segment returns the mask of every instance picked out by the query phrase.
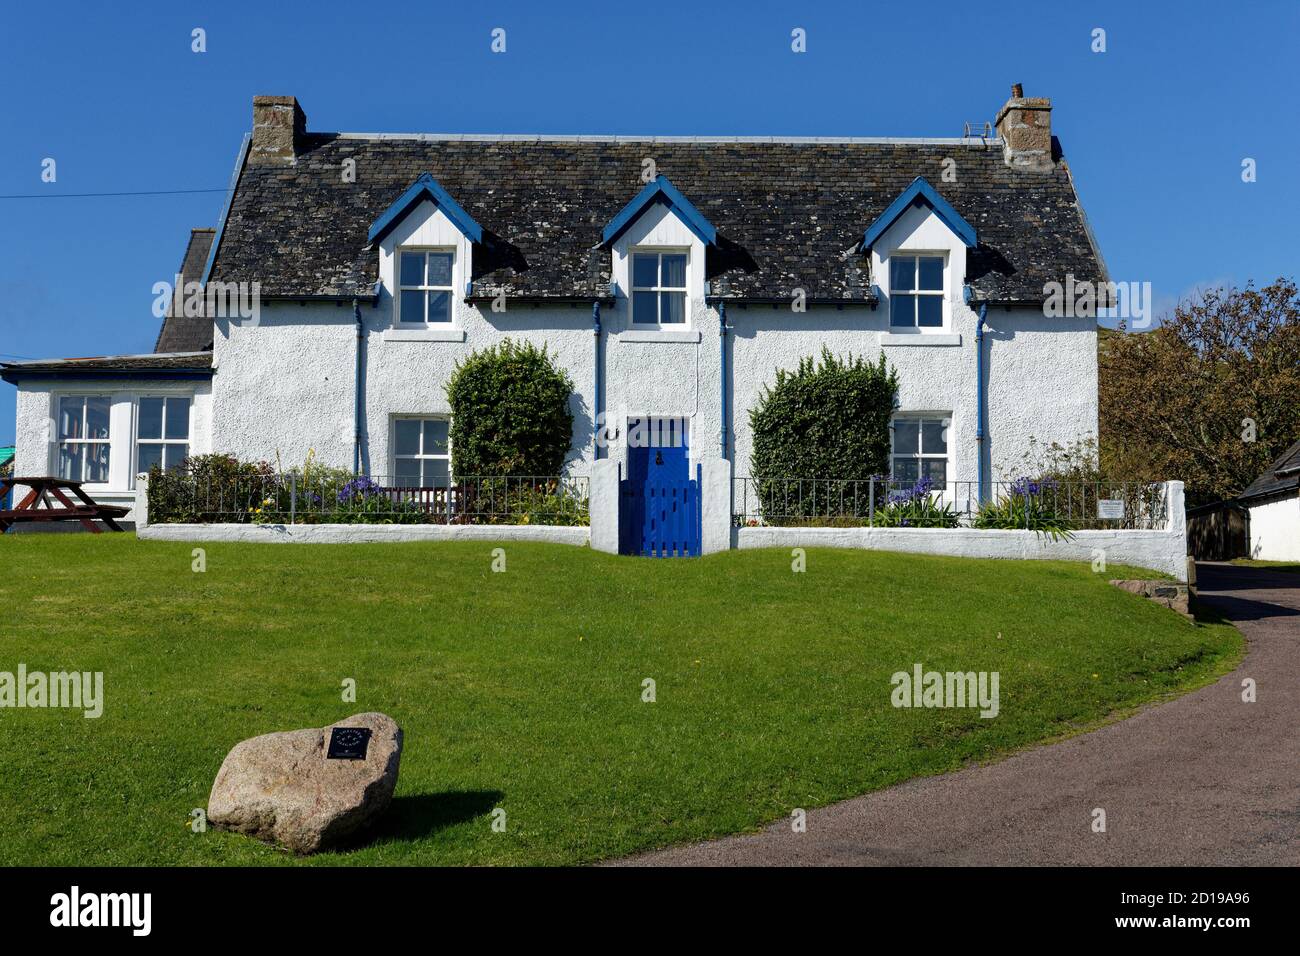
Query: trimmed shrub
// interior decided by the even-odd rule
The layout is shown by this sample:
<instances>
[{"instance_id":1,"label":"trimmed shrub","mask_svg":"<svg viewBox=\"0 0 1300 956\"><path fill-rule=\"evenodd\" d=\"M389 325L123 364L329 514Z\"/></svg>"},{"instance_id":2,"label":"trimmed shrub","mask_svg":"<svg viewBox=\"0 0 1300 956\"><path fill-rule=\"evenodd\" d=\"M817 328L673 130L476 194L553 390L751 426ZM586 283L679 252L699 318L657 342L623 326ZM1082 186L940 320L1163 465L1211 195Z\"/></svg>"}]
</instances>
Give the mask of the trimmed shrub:
<instances>
[{"instance_id":1,"label":"trimmed shrub","mask_svg":"<svg viewBox=\"0 0 1300 956\"><path fill-rule=\"evenodd\" d=\"M573 417L568 405L574 386L566 371L557 367L545 348L539 349L530 343L516 344L508 339L497 346L473 353L457 366L445 389L453 412L450 430L453 475L457 476L559 476L571 444Z\"/></svg>"},{"instance_id":2,"label":"trimmed shrub","mask_svg":"<svg viewBox=\"0 0 1300 956\"><path fill-rule=\"evenodd\" d=\"M790 483L781 479L802 478L856 480L888 473L890 445L889 425L898 386L897 372L887 366L883 353L876 363L851 355L841 360L824 347L819 361L805 357L794 371L777 370L775 385L765 390L758 404L749 412L754 444L751 468L763 510L774 515L837 515L841 493L836 482L816 481L810 493L790 501Z\"/></svg>"}]
</instances>

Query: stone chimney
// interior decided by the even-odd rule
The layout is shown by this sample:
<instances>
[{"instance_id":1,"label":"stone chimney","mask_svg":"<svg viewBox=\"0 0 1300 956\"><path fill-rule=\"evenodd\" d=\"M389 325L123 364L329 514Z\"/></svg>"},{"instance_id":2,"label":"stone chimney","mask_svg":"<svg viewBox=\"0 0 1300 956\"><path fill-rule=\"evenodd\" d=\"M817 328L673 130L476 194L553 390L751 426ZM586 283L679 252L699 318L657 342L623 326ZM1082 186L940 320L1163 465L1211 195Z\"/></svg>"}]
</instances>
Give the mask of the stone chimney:
<instances>
[{"instance_id":1,"label":"stone chimney","mask_svg":"<svg viewBox=\"0 0 1300 956\"><path fill-rule=\"evenodd\" d=\"M258 95L253 98L253 121L252 138L247 162L251 165L290 165L294 163L305 133L305 115L294 96L274 96Z\"/></svg>"},{"instance_id":2,"label":"stone chimney","mask_svg":"<svg viewBox=\"0 0 1300 956\"><path fill-rule=\"evenodd\" d=\"M1042 172L1051 171L1054 167L1052 152L1051 117L1051 101L1046 98L1025 98L1021 84L1013 84L1011 97L998 111L995 122L996 131L1003 142L1005 163L1013 168Z\"/></svg>"}]
</instances>

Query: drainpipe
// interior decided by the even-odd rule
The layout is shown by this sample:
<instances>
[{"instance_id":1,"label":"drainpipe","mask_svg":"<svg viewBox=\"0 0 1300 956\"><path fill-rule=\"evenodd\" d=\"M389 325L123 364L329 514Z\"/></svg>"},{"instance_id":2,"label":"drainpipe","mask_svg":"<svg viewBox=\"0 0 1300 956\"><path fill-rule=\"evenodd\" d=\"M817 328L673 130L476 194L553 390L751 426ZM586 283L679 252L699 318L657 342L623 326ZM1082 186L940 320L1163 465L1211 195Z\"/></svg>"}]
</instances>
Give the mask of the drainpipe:
<instances>
[{"instance_id":1,"label":"drainpipe","mask_svg":"<svg viewBox=\"0 0 1300 956\"><path fill-rule=\"evenodd\" d=\"M601 424L601 418L603 405L602 389L601 333L600 304L598 299L593 301L592 312L592 327L594 348L593 447L593 464L600 458L600 434L605 426Z\"/></svg>"},{"instance_id":2,"label":"drainpipe","mask_svg":"<svg viewBox=\"0 0 1300 956\"><path fill-rule=\"evenodd\" d=\"M718 303L720 340L720 442L721 456L722 460L728 460L728 435L727 420L728 416L727 393L728 374L727 353L727 333L725 300L719 299Z\"/></svg>"},{"instance_id":3,"label":"drainpipe","mask_svg":"<svg viewBox=\"0 0 1300 956\"><path fill-rule=\"evenodd\" d=\"M354 386L354 441L353 474L361 474L361 458L363 399L363 385L364 363L363 357L364 341L364 325L361 314L359 299L354 297L353 306L356 329Z\"/></svg>"},{"instance_id":4,"label":"drainpipe","mask_svg":"<svg viewBox=\"0 0 1300 956\"><path fill-rule=\"evenodd\" d=\"M982 505L987 499L987 485L985 467L985 394L983 352L984 329L987 309L987 304L981 301L979 308L975 340L976 349L977 401L977 426L976 430L978 487L979 501Z\"/></svg>"}]
</instances>

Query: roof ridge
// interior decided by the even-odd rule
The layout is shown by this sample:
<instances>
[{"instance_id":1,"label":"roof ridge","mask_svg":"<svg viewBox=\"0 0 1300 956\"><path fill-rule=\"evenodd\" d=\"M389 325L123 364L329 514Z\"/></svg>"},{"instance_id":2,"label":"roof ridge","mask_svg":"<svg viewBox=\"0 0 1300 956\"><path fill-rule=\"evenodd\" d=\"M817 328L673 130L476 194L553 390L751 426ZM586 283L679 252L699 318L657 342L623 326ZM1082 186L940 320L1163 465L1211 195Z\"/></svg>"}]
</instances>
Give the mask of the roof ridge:
<instances>
[{"instance_id":1,"label":"roof ridge","mask_svg":"<svg viewBox=\"0 0 1300 956\"><path fill-rule=\"evenodd\" d=\"M631 143L772 144L877 145L948 145L990 147L1002 145L1000 137L891 137L773 136L675 135L569 134L444 133L337 132L316 134L341 139L363 139L383 141L450 142L552 142Z\"/></svg>"}]
</instances>

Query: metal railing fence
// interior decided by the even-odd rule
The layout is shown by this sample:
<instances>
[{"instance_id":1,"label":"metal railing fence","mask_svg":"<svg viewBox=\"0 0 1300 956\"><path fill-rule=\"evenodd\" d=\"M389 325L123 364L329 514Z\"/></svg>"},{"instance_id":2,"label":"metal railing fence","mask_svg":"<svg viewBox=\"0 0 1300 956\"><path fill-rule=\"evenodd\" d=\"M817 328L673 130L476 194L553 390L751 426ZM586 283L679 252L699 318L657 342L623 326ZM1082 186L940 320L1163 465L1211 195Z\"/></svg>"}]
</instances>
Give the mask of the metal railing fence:
<instances>
[{"instance_id":1,"label":"metal railing fence","mask_svg":"<svg viewBox=\"0 0 1300 956\"><path fill-rule=\"evenodd\" d=\"M980 502L978 481L905 481L879 476L865 479L735 477L733 481L733 523L739 526L831 527L974 527L1039 530L1058 525L1064 531L1096 529L1163 530L1168 526L1166 483L1132 480L1106 481L1017 480L988 482L985 500Z\"/></svg>"},{"instance_id":2,"label":"metal railing fence","mask_svg":"<svg viewBox=\"0 0 1300 956\"><path fill-rule=\"evenodd\" d=\"M588 525L588 477L584 476L466 476L429 482L389 476L303 476L297 473L283 474L195 475L154 471L148 488L150 522L305 524L336 523Z\"/></svg>"}]
</instances>

